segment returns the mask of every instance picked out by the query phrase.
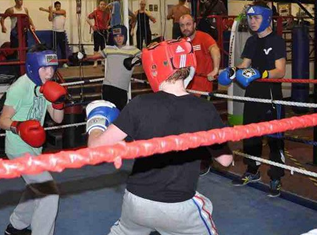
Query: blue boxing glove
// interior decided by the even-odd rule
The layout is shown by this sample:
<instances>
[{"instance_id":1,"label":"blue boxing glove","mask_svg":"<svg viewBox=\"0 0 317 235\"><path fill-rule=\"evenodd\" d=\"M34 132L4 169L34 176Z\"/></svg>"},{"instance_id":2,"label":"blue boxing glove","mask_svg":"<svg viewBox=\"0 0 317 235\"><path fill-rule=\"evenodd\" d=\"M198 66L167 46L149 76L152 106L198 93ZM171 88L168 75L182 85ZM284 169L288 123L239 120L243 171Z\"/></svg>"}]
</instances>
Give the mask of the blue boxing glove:
<instances>
[{"instance_id":1,"label":"blue boxing glove","mask_svg":"<svg viewBox=\"0 0 317 235\"><path fill-rule=\"evenodd\" d=\"M104 131L105 131L110 124L118 117L119 113L119 111L114 104L108 101L102 100L97 100L88 104L86 108L87 121L86 130L89 135L92 130L97 129Z\"/></svg>"},{"instance_id":2,"label":"blue boxing glove","mask_svg":"<svg viewBox=\"0 0 317 235\"><path fill-rule=\"evenodd\" d=\"M236 72L237 68L235 67L227 67L227 68L220 72L219 76L218 77L218 81L220 85L227 86L231 84L232 82L236 77Z\"/></svg>"},{"instance_id":3,"label":"blue boxing glove","mask_svg":"<svg viewBox=\"0 0 317 235\"><path fill-rule=\"evenodd\" d=\"M236 79L240 85L241 84L244 87L246 87L253 81L257 79L262 78L262 76L260 72L256 69L252 68L247 68L245 69L239 69L236 73Z\"/></svg>"}]
</instances>

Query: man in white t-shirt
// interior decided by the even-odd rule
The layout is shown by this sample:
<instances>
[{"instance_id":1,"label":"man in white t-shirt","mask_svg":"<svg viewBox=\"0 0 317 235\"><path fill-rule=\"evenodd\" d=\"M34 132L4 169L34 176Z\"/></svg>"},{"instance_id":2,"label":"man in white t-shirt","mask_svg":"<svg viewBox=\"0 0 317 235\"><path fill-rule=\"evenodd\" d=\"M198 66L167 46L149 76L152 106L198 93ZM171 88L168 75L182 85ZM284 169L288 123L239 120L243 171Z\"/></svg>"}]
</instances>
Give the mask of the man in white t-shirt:
<instances>
[{"instance_id":1,"label":"man in white t-shirt","mask_svg":"<svg viewBox=\"0 0 317 235\"><path fill-rule=\"evenodd\" d=\"M49 6L48 9L42 8L38 8L42 11L48 12L49 13L48 20L52 22L53 40L53 44L54 50L58 51L58 47L60 48L61 54L61 59L66 59L66 38L65 29L66 15L66 11L63 9L61 9L61 4L58 0L54 4L54 6L55 10L52 9L52 6Z\"/></svg>"}]
</instances>

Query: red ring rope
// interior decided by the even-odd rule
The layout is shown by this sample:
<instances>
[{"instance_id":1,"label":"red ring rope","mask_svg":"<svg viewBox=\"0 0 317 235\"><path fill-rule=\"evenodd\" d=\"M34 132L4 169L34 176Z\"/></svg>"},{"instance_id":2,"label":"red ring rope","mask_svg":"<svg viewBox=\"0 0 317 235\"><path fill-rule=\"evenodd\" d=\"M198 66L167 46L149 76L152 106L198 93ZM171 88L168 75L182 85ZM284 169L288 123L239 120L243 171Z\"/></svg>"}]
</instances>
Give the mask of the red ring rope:
<instances>
[{"instance_id":1,"label":"red ring rope","mask_svg":"<svg viewBox=\"0 0 317 235\"><path fill-rule=\"evenodd\" d=\"M265 82L282 83L313 83L313 84L317 83L317 80L311 79L289 79L285 78L281 79L272 79L269 78L265 79L259 79L255 81L261 82Z\"/></svg>"},{"instance_id":2,"label":"red ring rope","mask_svg":"<svg viewBox=\"0 0 317 235\"><path fill-rule=\"evenodd\" d=\"M145 140L136 141L129 143L121 142L112 146L103 146L95 148L86 148L75 151L63 151L53 154L44 154L34 157L27 155L23 157L12 160L0 160L0 178L12 178L21 176L23 174L37 174L43 171L53 171L60 172L67 168L79 168L88 164L94 165L103 162L113 162L118 169L122 163L122 159L131 159L148 156L159 153L165 153L171 151L180 151L201 146L206 146L219 143L223 143L229 141L238 141L247 138L292 130L300 128L311 127L317 125L317 114L311 114L298 117L293 117L285 119L246 125L225 128L199 132L182 134L177 136L170 136Z\"/></svg>"}]
</instances>

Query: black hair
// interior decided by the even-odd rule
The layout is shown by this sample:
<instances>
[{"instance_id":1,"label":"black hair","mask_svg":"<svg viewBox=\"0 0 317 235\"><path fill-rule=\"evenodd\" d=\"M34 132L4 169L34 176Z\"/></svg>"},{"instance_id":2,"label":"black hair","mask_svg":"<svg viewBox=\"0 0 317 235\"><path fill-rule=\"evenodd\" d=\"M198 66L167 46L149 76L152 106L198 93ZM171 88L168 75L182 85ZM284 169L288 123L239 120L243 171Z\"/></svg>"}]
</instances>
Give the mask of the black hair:
<instances>
[{"instance_id":1,"label":"black hair","mask_svg":"<svg viewBox=\"0 0 317 235\"><path fill-rule=\"evenodd\" d=\"M56 5L60 4L60 5L62 4L58 1L57 0L54 4L54 7L56 7Z\"/></svg>"},{"instance_id":2,"label":"black hair","mask_svg":"<svg viewBox=\"0 0 317 235\"><path fill-rule=\"evenodd\" d=\"M48 46L47 48L46 44L38 44L34 45L27 51L31 53L35 52L39 52L43 51L48 50Z\"/></svg>"}]
</instances>

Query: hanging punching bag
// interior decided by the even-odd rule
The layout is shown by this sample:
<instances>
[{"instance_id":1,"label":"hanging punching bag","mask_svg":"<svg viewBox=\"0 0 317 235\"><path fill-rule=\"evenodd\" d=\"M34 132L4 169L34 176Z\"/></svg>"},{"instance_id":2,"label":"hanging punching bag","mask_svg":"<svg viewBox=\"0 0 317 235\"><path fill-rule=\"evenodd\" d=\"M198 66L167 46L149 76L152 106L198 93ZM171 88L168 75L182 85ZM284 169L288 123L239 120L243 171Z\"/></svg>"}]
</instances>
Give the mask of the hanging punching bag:
<instances>
[{"instance_id":1,"label":"hanging punching bag","mask_svg":"<svg viewBox=\"0 0 317 235\"><path fill-rule=\"evenodd\" d=\"M295 26L292 31L292 42L293 40L292 47L292 79L309 79L309 36L308 27L303 25L299 26ZM309 102L309 84L305 84L293 83L292 88L291 95L292 101L299 102ZM302 114L308 112L308 108L298 107L293 107L292 109L295 113Z\"/></svg>"}]
</instances>

